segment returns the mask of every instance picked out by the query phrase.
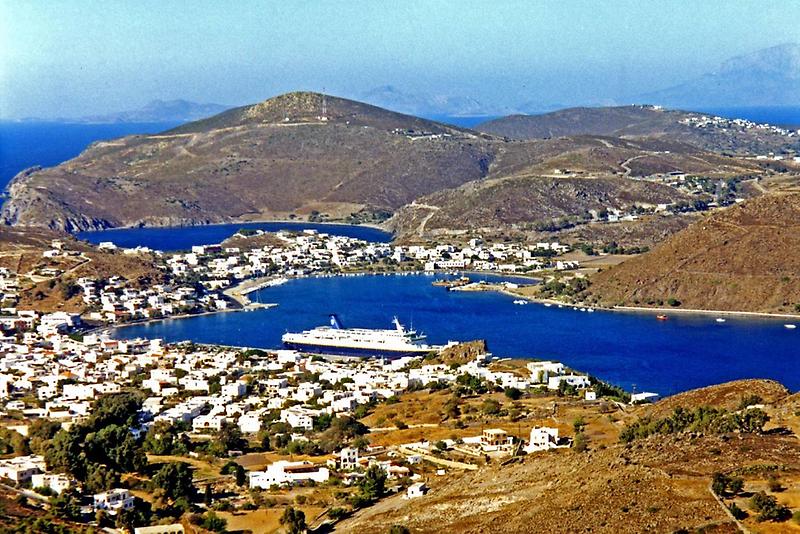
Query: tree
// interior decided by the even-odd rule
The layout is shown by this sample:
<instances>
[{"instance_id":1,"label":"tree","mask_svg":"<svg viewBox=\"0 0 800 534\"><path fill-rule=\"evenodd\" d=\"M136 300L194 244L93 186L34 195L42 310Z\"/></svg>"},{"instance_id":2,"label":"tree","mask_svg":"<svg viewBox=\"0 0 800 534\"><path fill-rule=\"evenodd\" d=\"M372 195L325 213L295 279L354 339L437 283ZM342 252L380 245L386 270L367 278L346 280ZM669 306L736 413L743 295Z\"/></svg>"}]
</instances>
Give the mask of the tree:
<instances>
[{"instance_id":1,"label":"tree","mask_svg":"<svg viewBox=\"0 0 800 534\"><path fill-rule=\"evenodd\" d=\"M729 480L728 487L728 491L733 495L737 495L743 490L744 486L744 480L740 477L734 477Z\"/></svg>"},{"instance_id":2,"label":"tree","mask_svg":"<svg viewBox=\"0 0 800 534\"><path fill-rule=\"evenodd\" d=\"M392 525L389 530L389 534L410 534L410 530L406 527L402 525Z\"/></svg>"},{"instance_id":3,"label":"tree","mask_svg":"<svg viewBox=\"0 0 800 534\"><path fill-rule=\"evenodd\" d=\"M224 465L220 471L220 473L224 475L228 475L233 474L235 478L237 486L241 486L245 485L246 479L246 471L241 465L234 461L229 461Z\"/></svg>"},{"instance_id":4,"label":"tree","mask_svg":"<svg viewBox=\"0 0 800 534\"><path fill-rule=\"evenodd\" d=\"M712 483L711 487L713 492L717 495L721 496L726 493L729 482L729 478L722 473L717 472L713 474L712 479Z\"/></svg>"},{"instance_id":5,"label":"tree","mask_svg":"<svg viewBox=\"0 0 800 534\"><path fill-rule=\"evenodd\" d=\"M747 410L742 414L738 416L737 420L741 431L751 433L762 433L764 425L769 421L769 416L764 411L759 408L752 408Z\"/></svg>"},{"instance_id":6,"label":"tree","mask_svg":"<svg viewBox=\"0 0 800 534\"><path fill-rule=\"evenodd\" d=\"M576 433L582 433L586 426L586 422L583 418L579 416L573 422L573 427Z\"/></svg>"},{"instance_id":7,"label":"tree","mask_svg":"<svg viewBox=\"0 0 800 534\"><path fill-rule=\"evenodd\" d=\"M80 496L73 490L65 490L60 494L50 499L51 509L52 513L57 517L69 520L77 520L81 518L80 505Z\"/></svg>"},{"instance_id":8,"label":"tree","mask_svg":"<svg viewBox=\"0 0 800 534\"><path fill-rule=\"evenodd\" d=\"M367 470L364 477L360 483L360 493L367 500L372 501L381 497L382 497L385 492L385 486L387 475L383 468L377 464L372 464Z\"/></svg>"},{"instance_id":9,"label":"tree","mask_svg":"<svg viewBox=\"0 0 800 534\"><path fill-rule=\"evenodd\" d=\"M757 518L759 522L771 520L774 521L785 521L791 517L791 511L785 506L778 504L777 500L774 496L768 495L762 491L753 495L750 500L750 508L759 514Z\"/></svg>"},{"instance_id":10,"label":"tree","mask_svg":"<svg viewBox=\"0 0 800 534\"><path fill-rule=\"evenodd\" d=\"M168 499L174 501L182 497L190 500L194 495L196 490L193 484L192 476L192 471L187 463L179 462L170 462L162 466L153 476L151 482L152 486L161 490L163 496Z\"/></svg>"},{"instance_id":11,"label":"tree","mask_svg":"<svg viewBox=\"0 0 800 534\"><path fill-rule=\"evenodd\" d=\"M219 457L227 455L230 450L241 450L245 448L247 443L243 436L241 431L237 425L230 422L224 422L221 426L220 430L216 433L215 439L209 442L206 446L206 450L208 454Z\"/></svg>"},{"instance_id":12,"label":"tree","mask_svg":"<svg viewBox=\"0 0 800 534\"><path fill-rule=\"evenodd\" d=\"M486 399L482 404L482 412L487 415L495 415L499 414L500 410L500 403L493 399Z\"/></svg>"},{"instance_id":13,"label":"tree","mask_svg":"<svg viewBox=\"0 0 800 534\"><path fill-rule=\"evenodd\" d=\"M201 526L205 529L220 533L226 532L227 526L227 519L217 516L214 511L209 511L204 517Z\"/></svg>"},{"instance_id":14,"label":"tree","mask_svg":"<svg viewBox=\"0 0 800 534\"><path fill-rule=\"evenodd\" d=\"M289 506L285 510L280 519L280 524L286 528L288 534L300 534L306 530L306 521L304 512L293 507Z\"/></svg>"},{"instance_id":15,"label":"tree","mask_svg":"<svg viewBox=\"0 0 800 534\"><path fill-rule=\"evenodd\" d=\"M573 440L572 447L576 452L585 452L588 448L588 439L584 432L580 432L575 435Z\"/></svg>"},{"instance_id":16,"label":"tree","mask_svg":"<svg viewBox=\"0 0 800 534\"><path fill-rule=\"evenodd\" d=\"M523 392L518 389L513 387L509 387L504 390L504 393L506 397L512 400L517 400L522 397L522 393Z\"/></svg>"},{"instance_id":17,"label":"tree","mask_svg":"<svg viewBox=\"0 0 800 534\"><path fill-rule=\"evenodd\" d=\"M331 507L328 511L328 516L335 521L343 518L347 515L347 511L343 508L339 507Z\"/></svg>"}]
</instances>

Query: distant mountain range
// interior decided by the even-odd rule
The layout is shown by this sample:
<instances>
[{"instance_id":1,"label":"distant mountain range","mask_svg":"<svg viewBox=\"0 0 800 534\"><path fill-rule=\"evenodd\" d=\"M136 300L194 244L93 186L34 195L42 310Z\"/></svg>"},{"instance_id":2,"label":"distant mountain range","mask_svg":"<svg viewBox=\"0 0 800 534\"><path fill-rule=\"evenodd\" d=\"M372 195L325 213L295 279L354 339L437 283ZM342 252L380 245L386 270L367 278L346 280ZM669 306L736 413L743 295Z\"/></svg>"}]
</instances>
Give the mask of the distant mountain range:
<instances>
[{"instance_id":1,"label":"distant mountain range","mask_svg":"<svg viewBox=\"0 0 800 534\"><path fill-rule=\"evenodd\" d=\"M106 114L92 115L74 118L65 118L45 119L32 117L24 119L25 122L55 122L97 124L128 123L155 123L186 122L194 121L215 115L231 108L232 106L210 103L199 103L178 99L169 101L159 100L154 100L142 107L137 109Z\"/></svg>"},{"instance_id":2,"label":"distant mountain range","mask_svg":"<svg viewBox=\"0 0 800 534\"><path fill-rule=\"evenodd\" d=\"M800 106L800 44L791 43L765 49L732 58L722 63L717 71L675 86L642 95L635 100L639 102L688 109L707 107Z\"/></svg>"},{"instance_id":3,"label":"distant mountain range","mask_svg":"<svg viewBox=\"0 0 800 534\"><path fill-rule=\"evenodd\" d=\"M473 98L465 96L417 93L405 92L391 85L377 87L359 95L358 100L377 106L399 112L417 116L432 117L481 117L494 116L516 112L508 107L486 105Z\"/></svg>"}]
</instances>

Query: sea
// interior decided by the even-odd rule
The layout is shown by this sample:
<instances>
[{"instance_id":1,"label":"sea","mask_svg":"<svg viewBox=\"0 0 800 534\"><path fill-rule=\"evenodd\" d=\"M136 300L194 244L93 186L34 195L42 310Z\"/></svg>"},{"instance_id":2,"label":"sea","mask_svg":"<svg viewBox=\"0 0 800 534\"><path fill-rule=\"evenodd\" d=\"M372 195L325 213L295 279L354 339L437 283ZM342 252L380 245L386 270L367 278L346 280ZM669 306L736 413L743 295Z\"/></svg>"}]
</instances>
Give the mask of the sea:
<instances>
[{"instance_id":1,"label":"sea","mask_svg":"<svg viewBox=\"0 0 800 534\"><path fill-rule=\"evenodd\" d=\"M728 317L725 323L718 323L713 316L672 314L667 321L656 320L655 314L602 311L589 312L534 303L518 305L513 297L495 292L451 292L431 284L438 277L423 274L342 276L298 279L248 295L253 301L279 304L274 308L221 313L135 325L116 329L114 335L123 338L162 338L173 342L188 340L196 342L269 348L280 348L282 333L300 331L326 324L328 314L337 313L346 327L390 328L393 317L425 333L432 344L483 339L496 357L552 359L633 391L651 391L664 395L740 378L774 378L793 390L800 390L800 330L785 329L781 320ZM470 274L474 280L500 281L505 277Z\"/></svg>"},{"instance_id":2,"label":"sea","mask_svg":"<svg viewBox=\"0 0 800 534\"><path fill-rule=\"evenodd\" d=\"M80 238L95 244L109 240L120 247L133 248L140 246L165 252L188 250L197 245L217 244L234 234L241 229L256 229L271 232L282 230L294 231L315 230L321 233L344 236L372 242L389 243L393 236L389 233L369 226L303 222L265 222L222 224L182 227L148 228L128 228L81 232L76 235Z\"/></svg>"},{"instance_id":3,"label":"sea","mask_svg":"<svg viewBox=\"0 0 800 534\"><path fill-rule=\"evenodd\" d=\"M663 395L739 378L774 378L794 390L800 389L800 329L788 330L779 319L729 318L721 324L709 316L672 315L668 321L657 321L652 313L586 312L537 304L516 305L510 296L491 292L474 293L450 292L431 285L433 278L427 275L302 278L250 295L256 301L278 303L275 308L244 312L224 313L131 326L115 330L115 335L126 337L158 337L173 341L184 340L270 348L279 347L281 334L325 324L327 313L338 313L346 325L377 328L388 327L393 316L427 333L432 343L445 343L450 340L486 339L491 351L498 357L527 357L556 360L633 391L653 391ZM97 125L44 123L0 123L0 187L18 172L33 165L51 166L78 154L92 142L137 133L154 133L174 127L174 123ZM123 247L144 246L164 251L189 249L192 245L217 243L240 228L285 229L311 229L385 243L391 236L373 228L291 222L287 223L254 223L175 228L123 229L81 234L91 242L112 241ZM782 112L753 108L738 112L726 111L727 115L780 124L800 124L800 108L782 108ZM491 275L480 275L486 280L499 280Z\"/></svg>"}]
</instances>

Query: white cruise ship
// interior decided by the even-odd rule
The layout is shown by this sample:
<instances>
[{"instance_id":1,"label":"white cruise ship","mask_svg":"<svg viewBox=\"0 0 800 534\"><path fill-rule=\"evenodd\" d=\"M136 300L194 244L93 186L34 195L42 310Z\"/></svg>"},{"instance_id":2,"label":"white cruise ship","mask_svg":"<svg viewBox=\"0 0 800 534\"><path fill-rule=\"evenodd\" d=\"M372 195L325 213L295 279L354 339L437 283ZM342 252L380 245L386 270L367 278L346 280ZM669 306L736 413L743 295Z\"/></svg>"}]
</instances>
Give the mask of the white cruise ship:
<instances>
[{"instance_id":1,"label":"white cruise ship","mask_svg":"<svg viewBox=\"0 0 800 534\"><path fill-rule=\"evenodd\" d=\"M437 350L441 347L425 344L426 337L414 330L407 330L395 317L393 321L395 329L344 328L336 315L330 315L330 326L322 326L298 333L287 333L282 336L284 347L303 352L333 355L360 356L380 356L392 358L411 355L419 355Z\"/></svg>"}]
</instances>

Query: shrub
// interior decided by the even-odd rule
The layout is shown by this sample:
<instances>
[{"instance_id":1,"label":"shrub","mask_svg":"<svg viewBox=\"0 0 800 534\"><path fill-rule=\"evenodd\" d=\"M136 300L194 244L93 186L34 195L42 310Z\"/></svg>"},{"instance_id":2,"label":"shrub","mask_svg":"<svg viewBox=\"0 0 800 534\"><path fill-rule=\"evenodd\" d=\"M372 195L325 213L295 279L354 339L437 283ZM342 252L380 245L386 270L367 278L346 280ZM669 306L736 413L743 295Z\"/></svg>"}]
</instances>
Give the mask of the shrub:
<instances>
[{"instance_id":1,"label":"shrub","mask_svg":"<svg viewBox=\"0 0 800 534\"><path fill-rule=\"evenodd\" d=\"M779 504L774 496L768 495L763 491L753 495L750 500L750 508L759 514L757 520L761 522L770 520L775 521L784 521L791 517L791 511L785 506Z\"/></svg>"},{"instance_id":2,"label":"shrub","mask_svg":"<svg viewBox=\"0 0 800 534\"><path fill-rule=\"evenodd\" d=\"M583 432L579 432L581 433L576 434L573 441L572 448L577 452L585 452L588 448L588 438Z\"/></svg>"},{"instance_id":3,"label":"shrub","mask_svg":"<svg viewBox=\"0 0 800 534\"><path fill-rule=\"evenodd\" d=\"M339 507L333 507L328 510L328 516L335 521L341 519L347 515L347 511L343 508Z\"/></svg>"},{"instance_id":4,"label":"shrub","mask_svg":"<svg viewBox=\"0 0 800 534\"><path fill-rule=\"evenodd\" d=\"M732 503L729 507L731 513L735 519L740 520L747 518L747 513L739 507L736 503Z\"/></svg>"},{"instance_id":5,"label":"shrub","mask_svg":"<svg viewBox=\"0 0 800 534\"><path fill-rule=\"evenodd\" d=\"M225 532L227 527L227 520L223 518L218 516L212 511L205 514L201 526L205 529L220 533Z\"/></svg>"}]
</instances>

